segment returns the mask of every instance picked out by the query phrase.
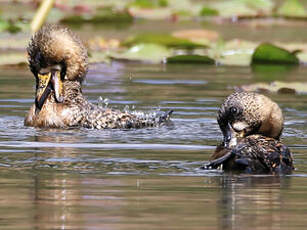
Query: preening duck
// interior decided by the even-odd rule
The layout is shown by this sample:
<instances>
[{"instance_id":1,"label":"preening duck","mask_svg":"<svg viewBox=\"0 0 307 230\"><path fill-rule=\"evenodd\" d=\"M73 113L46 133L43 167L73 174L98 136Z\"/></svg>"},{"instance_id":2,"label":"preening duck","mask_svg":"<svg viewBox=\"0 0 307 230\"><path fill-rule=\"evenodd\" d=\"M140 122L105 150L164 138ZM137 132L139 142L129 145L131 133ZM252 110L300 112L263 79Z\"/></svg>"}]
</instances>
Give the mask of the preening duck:
<instances>
[{"instance_id":1,"label":"preening duck","mask_svg":"<svg viewBox=\"0 0 307 230\"><path fill-rule=\"evenodd\" d=\"M86 48L78 37L68 29L57 25L46 25L34 34L27 48L29 64L30 69L35 77L36 83L35 101L26 117L24 122L26 126L57 128L74 127L80 127L100 129L115 128L127 129L128 128L139 128L157 126L169 119L172 111L166 112L163 116L151 118L137 116L131 113L106 108L102 108L86 100L82 93L82 83L85 78L88 68L88 57Z\"/></svg>"},{"instance_id":2,"label":"preening duck","mask_svg":"<svg viewBox=\"0 0 307 230\"><path fill-rule=\"evenodd\" d=\"M215 168L222 166L225 171L237 171L249 173L289 173L294 169L293 164L293 158L291 153L287 146L282 143L279 139L283 130L283 117L282 112L278 105L266 96L260 94L249 92L235 92L226 98L218 112L217 121L224 136L223 143L217 147L210 159L210 163L204 167L209 168Z\"/></svg>"}]
</instances>

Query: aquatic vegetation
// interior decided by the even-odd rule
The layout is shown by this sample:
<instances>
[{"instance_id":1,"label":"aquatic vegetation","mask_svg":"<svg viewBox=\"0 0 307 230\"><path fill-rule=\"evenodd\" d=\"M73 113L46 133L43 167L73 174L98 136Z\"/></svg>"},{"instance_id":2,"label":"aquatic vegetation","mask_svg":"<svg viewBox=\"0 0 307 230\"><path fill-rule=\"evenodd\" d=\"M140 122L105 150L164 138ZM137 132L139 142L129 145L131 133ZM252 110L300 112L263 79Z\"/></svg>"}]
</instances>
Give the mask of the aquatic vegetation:
<instances>
[{"instance_id":1,"label":"aquatic vegetation","mask_svg":"<svg viewBox=\"0 0 307 230\"><path fill-rule=\"evenodd\" d=\"M169 56L171 55L171 51L165 47L157 44L145 43L141 43L131 47L126 51L122 53L114 53L109 55L109 57L116 60L127 61L138 61L154 63L161 63L161 62L164 58Z\"/></svg>"},{"instance_id":2,"label":"aquatic vegetation","mask_svg":"<svg viewBox=\"0 0 307 230\"><path fill-rule=\"evenodd\" d=\"M286 0L280 7L277 11L277 15L281 16L297 18L307 17L306 11L300 1L296 0Z\"/></svg>"},{"instance_id":3,"label":"aquatic vegetation","mask_svg":"<svg viewBox=\"0 0 307 230\"><path fill-rule=\"evenodd\" d=\"M201 55L178 55L174 56L166 58L166 63L172 64L171 63L177 64L175 63L182 64L215 64L215 60L207 56Z\"/></svg>"},{"instance_id":4,"label":"aquatic vegetation","mask_svg":"<svg viewBox=\"0 0 307 230\"><path fill-rule=\"evenodd\" d=\"M141 33L143 34L138 34L125 40L122 44L126 46L130 46L141 43L151 43L165 46L171 48L179 48L188 49L203 48L207 47L206 45L192 41L187 39L181 38L176 37L170 34L147 33Z\"/></svg>"},{"instance_id":5,"label":"aquatic vegetation","mask_svg":"<svg viewBox=\"0 0 307 230\"><path fill-rule=\"evenodd\" d=\"M14 20L5 20L0 17L0 32L5 31L9 32L10 33L17 33L21 31L22 29L22 28L19 22Z\"/></svg>"},{"instance_id":6,"label":"aquatic vegetation","mask_svg":"<svg viewBox=\"0 0 307 230\"><path fill-rule=\"evenodd\" d=\"M77 14L79 15L74 14L67 16L63 17L60 21L61 23L68 24L76 24L91 23L95 24L100 23L123 23L127 24L132 23L133 19L131 15L126 9L122 10L115 9L111 7L106 7L102 8L98 8L95 12L96 13L91 13Z\"/></svg>"},{"instance_id":7,"label":"aquatic vegetation","mask_svg":"<svg viewBox=\"0 0 307 230\"><path fill-rule=\"evenodd\" d=\"M258 46L255 50L252 57L252 64L298 64L299 60L296 56L295 52L290 52L285 49L276 46L268 43L263 43Z\"/></svg>"}]
</instances>

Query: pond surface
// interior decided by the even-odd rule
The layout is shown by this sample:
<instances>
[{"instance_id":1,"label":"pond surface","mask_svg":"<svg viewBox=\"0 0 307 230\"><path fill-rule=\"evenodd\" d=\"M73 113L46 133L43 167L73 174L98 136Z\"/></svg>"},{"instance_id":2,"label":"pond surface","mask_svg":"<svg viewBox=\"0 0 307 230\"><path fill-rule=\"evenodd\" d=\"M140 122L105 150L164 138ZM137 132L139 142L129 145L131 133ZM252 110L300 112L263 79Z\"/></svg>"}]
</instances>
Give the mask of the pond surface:
<instances>
[{"instance_id":1,"label":"pond surface","mask_svg":"<svg viewBox=\"0 0 307 230\"><path fill-rule=\"evenodd\" d=\"M272 80L277 76L286 81L299 81L306 82L307 67L298 67L293 69L277 68L263 70L239 67L225 67L186 65L156 65L111 63L91 65L84 87L84 92L90 101L100 103L107 98L108 106L113 108L148 111L164 111L174 108L173 123L165 127L125 131L121 130L53 129L38 129L22 126L25 114L33 102L34 88L34 79L28 69L1 69L0 78L0 219L1 229L306 229L307 223L307 140L307 95L268 95L281 106L285 116L285 127L282 139L291 149L294 155L296 170L293 175L280 177L270 176L225 175L219 171L205 171L199 169L208 159L217 144L222 138L216 120L216 112L223 99L232 92L235 86L263 81L269 76Z\"/></svg>"}]
</instances>

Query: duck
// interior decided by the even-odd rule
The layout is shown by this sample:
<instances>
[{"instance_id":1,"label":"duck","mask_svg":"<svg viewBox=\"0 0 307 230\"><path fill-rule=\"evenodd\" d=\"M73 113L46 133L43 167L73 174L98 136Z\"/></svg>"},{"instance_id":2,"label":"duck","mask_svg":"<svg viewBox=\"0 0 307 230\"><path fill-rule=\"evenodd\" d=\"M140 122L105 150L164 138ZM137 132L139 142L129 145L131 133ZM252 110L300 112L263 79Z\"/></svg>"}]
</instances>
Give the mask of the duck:
<instances>
[{"instance_id":1,"label":"duck","mask_svg":"<svg viewBox=\"0 0 307 230\"><path fill-rule=\"evenodd\" d=\"M95 129L126 129L135 128L154 127L168 122L173 111L169 110L160 116L145 116L137 115L142 113L123 112L119 110L108 108L104 108L88 101L82 92L82 83L86 76L88 69L88 57L87 50L78 36L69 29L55 24L49 24L44 26L33 35L27 48L29 67L35 78L36 86L34 103L25 118L24 122L25 126L30 126L44 128L60 128L81 127Z\"/></svg>"},{"instance_id":2,"label":"duck","mask_svg":"<svg viewBox=\"0 0 307 230\"><path fill-rule=\"evenodd\" d=\"M256 174L289 174L294 170L292 153L287 146L279 140L283 130L283 122L284 120L281 108L267 96L253 92L239 91L233 93L226 98L220 108L217 115L217 121L221 130L223 135L223 142L217 146L214 153L210 156L209 163L204 167L207 169L215 169L221 167L224 171L233 172L240 172Z\"/></svg>"}]
</instances>

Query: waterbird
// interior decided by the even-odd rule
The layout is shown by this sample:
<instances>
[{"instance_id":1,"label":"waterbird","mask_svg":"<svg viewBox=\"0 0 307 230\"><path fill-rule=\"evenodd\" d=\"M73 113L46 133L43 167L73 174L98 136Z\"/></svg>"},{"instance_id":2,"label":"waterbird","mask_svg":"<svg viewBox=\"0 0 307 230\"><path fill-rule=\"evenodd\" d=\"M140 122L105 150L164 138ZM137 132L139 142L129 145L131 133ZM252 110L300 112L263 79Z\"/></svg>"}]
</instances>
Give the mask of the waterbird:
<instances>
[{"instance_id":1,"label":"waterbird","mask_svg":"<svg viewBox=\"0 0 307 230\"><path fill-rule=\"evenodd\" d=\"M31 71L35 77L36 83L35 102L31 107L23 123L27 126L55 128L82 127L96 129L122 129L151 127L158 126L165 123L171 119L172 110L166 112L161 116L149 116L143 113L132 113L127 111L123 112L122 111L109 108L105 108L89 102L84 96L82 92L82 83L86 76L88 69L88 57L87 50L78 36L68 29L54 24L49 24L44 26L32 36L27 49L29 66Z\"/></svg>"},{"instance_id":2,"label":"waterbird","mask_svg":"<svg viewBox=\"0 0 307 230\"><path fill-rule=\"evenodd\" d=\"M293 158L289 148L279 140L283 130L283 115L279 106L269 98L261 94L241 91L242 92L235 92L226 98L218 112L217 119L220 128L224 136L223 141L216 149L205 168L217 168L221 166L226 171L235 171L249 173L277 173L288 174L294 169L293 162Z\"/></svg>"}]
</instances>

